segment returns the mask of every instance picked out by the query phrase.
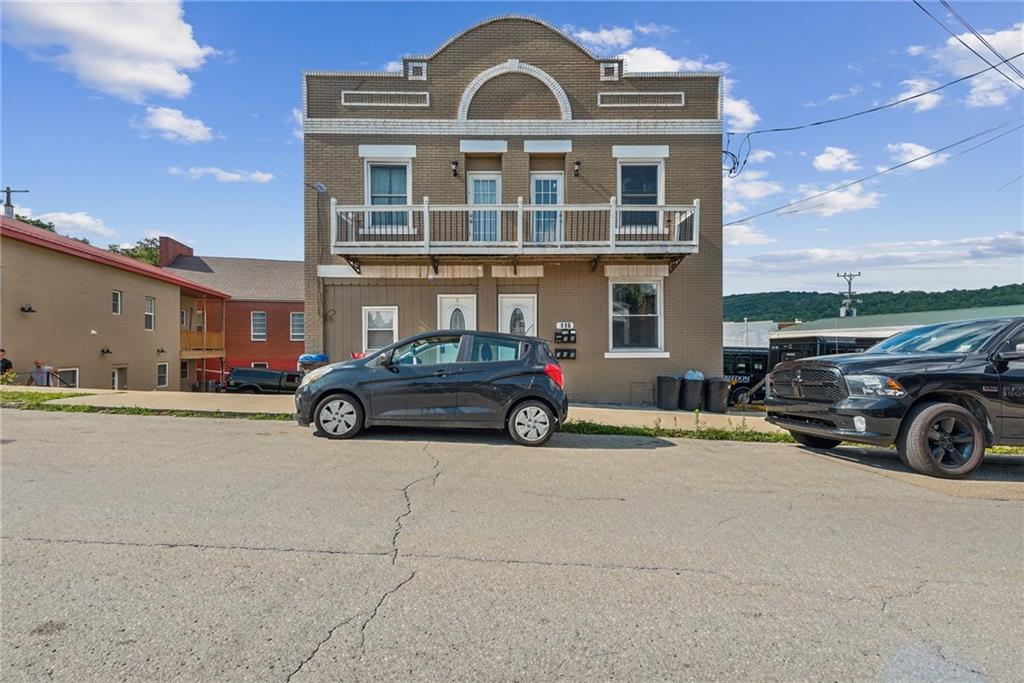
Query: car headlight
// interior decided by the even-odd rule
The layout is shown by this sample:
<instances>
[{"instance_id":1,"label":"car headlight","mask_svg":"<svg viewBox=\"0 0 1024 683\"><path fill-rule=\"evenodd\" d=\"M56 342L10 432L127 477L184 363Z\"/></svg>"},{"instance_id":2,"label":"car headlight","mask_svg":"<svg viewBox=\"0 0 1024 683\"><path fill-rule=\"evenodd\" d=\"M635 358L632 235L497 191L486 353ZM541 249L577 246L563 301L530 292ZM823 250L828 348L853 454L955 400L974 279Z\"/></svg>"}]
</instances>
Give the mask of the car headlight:
<instances>
[{"instance_id":1,"label":"car headlight","mask_svg":"<svg viewBox=\"0 0 1024 683\"><path fill-rule=\"evenodd\" d=\"M312 370L303 376L299 387L304 386L326 375L332 369L327 366L323 366Z\"/></svg>"},{"instance_id":2,"label":"car headlight","mask_svg":"<svg viewBox=\"0 0 1024 683\"><path fill-rule=\"evenodd\" d=\"M851 397L881 397L900 398L906 395L906 391L899 382L890 377L878 375L847 375L845 378Z\"/></svg>"}]
</instances>

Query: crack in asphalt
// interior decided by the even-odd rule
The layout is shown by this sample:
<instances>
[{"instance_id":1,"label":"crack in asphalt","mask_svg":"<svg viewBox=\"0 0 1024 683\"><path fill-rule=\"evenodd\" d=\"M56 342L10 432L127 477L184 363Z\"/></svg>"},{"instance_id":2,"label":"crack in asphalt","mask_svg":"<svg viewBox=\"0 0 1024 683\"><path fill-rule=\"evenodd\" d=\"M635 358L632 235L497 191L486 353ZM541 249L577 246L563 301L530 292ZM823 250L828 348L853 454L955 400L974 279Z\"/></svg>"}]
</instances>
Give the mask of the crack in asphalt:
<instances>
[{"instance_id":1,"label":"crack in asphalt","mask_svg":"<svg viewBox=\"0 0 1024 683\"><path fill-rule=\"evenodd\" d=\"M114 546L148 548L184 549L205 550L233 550L257 552L270 552L351 556L378 557L388 557L390 551L359 551L321 548L309 548L266 546L223 545L180 542L139 542L87 539L30 537L16 536L1 536L3 540L34 543L69 544Z\"/></svg>"},{"instance_id":2,"label":"crack in asphalt","mask_svg":"<svg viewBox=\"0 0 1024 683\"><path fill-rule=\"evenodd\" d=\"M431 443L427 441L421 452L431 457L433 462L431 474L415 479L404 486L400 491L403 497L405 508L393 521L393 530L390 540L391 565L395 565L399 554L398 538L404 528L404 519L412 514L412 504L409 492L411 486L430 479L432 487L436 485L437 480L441 474L439 459L428 452Z\"/></svg>"},{"instance_id":3,"label":"crack in asphalt","mask_svg":"<svg viewBox=\"0 0 1024 683\"><path fill-rule=\"evenodd\" d=\"M416 576L416 572L412 571L409 576L404 579L392 588L384 592L379 599L368 617L362 624L360 628L359 655L360 660L365 656L365 633L368 626L377 616L381 607L388 598L397 592L412 580Z\"/></svg>"},{"instance_id":4,"label":"crack in asphalt","mask_svg":"<svg viewBox=\"0 0 1024 683\"><path fill-rule=\"evenodd\" d=\"M354 620L359 613L355 614L340 622L328 630L327 634L323 639L319 641L309 655L305 657L293 671L289 673L285 680L290 682L308 662L312 660L326 642L332 638L334 634L338 629Z\"/></svg>"}]
</instances>

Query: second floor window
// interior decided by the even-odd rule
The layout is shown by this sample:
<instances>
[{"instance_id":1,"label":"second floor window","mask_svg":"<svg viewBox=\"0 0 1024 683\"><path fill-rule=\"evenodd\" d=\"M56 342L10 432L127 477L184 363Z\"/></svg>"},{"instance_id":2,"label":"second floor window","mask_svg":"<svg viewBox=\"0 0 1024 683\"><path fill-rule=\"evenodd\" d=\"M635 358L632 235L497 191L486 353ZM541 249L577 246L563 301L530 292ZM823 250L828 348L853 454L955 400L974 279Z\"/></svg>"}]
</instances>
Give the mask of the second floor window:
<instances>
[{"instance_id":1,"label":"second floor window","mask_svg":"<svg viewBox=\"0 0 1024 683\"><path fill-rule=\"evenodd\" d=\"M368 203L372 205L406 205L410 203L409 188L409 165L404 163L369 163L367 167L368 179L367 185ZM370 227L378 229L409 228L409 214L405 211L372 211L367 222Z\"/></svg>"},{"instance_id":2,"label":"second floor window","mask_svg":"<svg viewBox=\"0 0 1024 683\"><path fill-rule=\"evenodd\" d=\"M112 290L112 313L115 315L122 315L122 305L123 293L118 290Z\"/></svg>"},{"instance_id":3,"label":"second floor window","mask_svg":"<svg viewBox=\"0 0 1024 683\"><path fill-rule=\"evenodd\" d=\"M196 311L195 313L196 331L203 331L205 322L205 311Z\"/></svg>"},{"instance_id":4,"label":"second floor window","mask_svg":"<svg viewBox=\"0 0 1024 683\"><path fill-rule=\"evenodd\" d=\"M144 320L144 329L150 331L155 329L155 317L156 313L155 298L151 297L145 297Z\"/></svg>"},{"instance_id":5,"label":"second floor window","mask_svg":"<svg viewBox=\"0 0 1024 683\"><path fill-rule=\"evenodd\" d=\"M304 341L304 312L292 312L290 315L290 341Z\"/></svg>"},{"instance_id":6,"label":"second floor window","mask_svg":"<svg viewBox=\"0 0 1024 683\"><path fill-rule=\"evenodd\" d=\"M267 341L267 316L266 312L258 311L253 311L251 314L251 341Z\"/></svg>"},{"instance_id":7,"label":"second floor window","mask_svg":"<svg viewBox=\"0 0 1024 683\"><path fill-rule=\"evenodd\" d=\"M619 167L620 204L624 206L631 205L656 205L661 203L661 164L656 162L649 163L622 163ZM638 228L658 228L659 214L654 211L622 211L619 231L624 232L634 231Z\"/></svg>"}]
</instances>

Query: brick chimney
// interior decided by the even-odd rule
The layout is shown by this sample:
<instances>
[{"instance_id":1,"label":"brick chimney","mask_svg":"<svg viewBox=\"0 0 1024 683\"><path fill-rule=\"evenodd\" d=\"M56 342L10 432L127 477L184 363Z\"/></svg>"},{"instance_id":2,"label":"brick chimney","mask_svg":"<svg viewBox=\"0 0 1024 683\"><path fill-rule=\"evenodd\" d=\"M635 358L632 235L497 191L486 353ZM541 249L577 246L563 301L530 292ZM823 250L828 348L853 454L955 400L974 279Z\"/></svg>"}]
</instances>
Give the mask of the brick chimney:
<instances>
[{"instance_id":1,"label":"brick chimney","mask_svg":"<svg viewBox=\"0 0 1024 683\"><path fill-rule=\"evenodd\" d=\"M180 255L193 256L193 249L190 247L168 236L159 236L159 266L165 267L171 264Z\"/></svg>"}]
</instances>

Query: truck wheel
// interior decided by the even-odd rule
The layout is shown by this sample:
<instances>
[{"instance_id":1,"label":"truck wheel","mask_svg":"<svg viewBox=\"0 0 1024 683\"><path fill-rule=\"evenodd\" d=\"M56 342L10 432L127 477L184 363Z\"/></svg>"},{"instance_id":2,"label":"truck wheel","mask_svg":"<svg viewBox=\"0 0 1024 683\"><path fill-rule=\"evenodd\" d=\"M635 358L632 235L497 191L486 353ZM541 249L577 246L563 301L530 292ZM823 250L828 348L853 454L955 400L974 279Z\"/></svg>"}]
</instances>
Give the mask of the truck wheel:
<instances>
[{"instance_id":1,"label":"truck wheel","mask_svg":"<svg viewBox=\"0 0 1024 683\"><path fill-rule=\"evenodd\" d=\"M747 387L736 388L731 397L731 404L738 406L747 405L750 401L750 393Z\"/></svg>"},{"instance_id":2,"label":"truck wheel","mask_svg":"<svg viewBox=\"0 0 1024 683\"><path fill-rule=\"evenodd\" d=\"M842 442L839 440L822 437L791 431L790 433L797 443L811 448L828 450L837 446Z\"/></svg>"},{"instance_id":3,"label":"truck wheel","mask_svg":"<svg viewBox=\"0 0 1024 683\"><path fill-rule=\"evenodd\" d=\"M967 476L979 466L984 456L985 436L981 423L970 411L956 404L944 403L927 403L915 407L905 418L896 446L902 457L914 471L932 476L948 478L958 478Z\"/></svg>"},{"instance_id":4,"label":"truck wheel","mask_svg":"<svg viewBox=\"0 0 1024 683\"><path fill-rule=\"evenodd\" d=\"M315 424L319 432L331 439L346 439L355 436L363 428L363 410L358 401L348 395L342 394L336 394L325 397L317 406L314 413Z\"/></svg>"}]
</instances>

